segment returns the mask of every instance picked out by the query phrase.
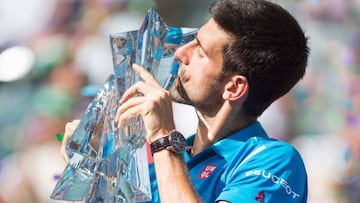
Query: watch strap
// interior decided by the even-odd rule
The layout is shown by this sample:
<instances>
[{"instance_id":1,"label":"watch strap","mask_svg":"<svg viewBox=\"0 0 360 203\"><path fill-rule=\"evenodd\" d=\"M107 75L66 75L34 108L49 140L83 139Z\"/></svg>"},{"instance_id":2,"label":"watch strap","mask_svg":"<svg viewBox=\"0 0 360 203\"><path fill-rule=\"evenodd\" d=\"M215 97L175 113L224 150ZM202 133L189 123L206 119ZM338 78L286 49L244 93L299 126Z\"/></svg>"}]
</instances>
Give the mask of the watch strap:
<instances>
[{"instance_id":1,"label":"watch strap","mask_svg":"<svg viewBox=\"0 0 360 203\"><path fill-rule=\"evenodd\" d=\"M169 139L169 135L162 137L156 140L150 144L151 154L153 155L154 153L167 148L167 147L171 146Z\"/></svg>"}]
</instances>

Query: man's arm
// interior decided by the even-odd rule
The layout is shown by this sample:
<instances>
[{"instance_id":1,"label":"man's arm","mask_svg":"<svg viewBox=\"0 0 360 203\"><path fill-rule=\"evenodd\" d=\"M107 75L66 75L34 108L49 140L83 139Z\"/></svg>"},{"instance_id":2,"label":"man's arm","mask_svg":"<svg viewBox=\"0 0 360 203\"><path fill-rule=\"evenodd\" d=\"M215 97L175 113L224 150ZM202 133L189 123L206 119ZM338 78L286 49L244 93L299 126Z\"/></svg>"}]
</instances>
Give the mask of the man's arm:
<instances>
[{"instance_id":1,"label":"man's arm","mask_svg":"<svg viewBox=\"0 0 360 203\"><path fill-rule=\"evenodd\" d=\"M189 203L202 202L194 187L191 181L189 176L187 167L183 159L182 155L172 152L168 150L163 150L158 152L154 153L153 157L155 166L156 175L161 202L187 202Z\"/></svg>"},{"instance_id":2,"label":"man's arm","mask_svg":"<svg viewBox=\"0 0 360 203\"><path fill-rule=\"evenodd\" d=\"M120 128L130 117L140 115L142 116L147 134L147 141L150 143L166 135L174 129L175 127L172 110L172 100L170 94L160 86L154 77L145 69L137 65L133 65L134 69L143 81L135 84L126 91L120 101L121 103L117 113L116 120ZM155 152L153 156L158 187L160 198L162 203L185 202L189 203L196 202L202 202L200 197L194 187L189 176L187 167L181 154L179 154L165 149L160 151Z\"/></svg>"}]
</instances>

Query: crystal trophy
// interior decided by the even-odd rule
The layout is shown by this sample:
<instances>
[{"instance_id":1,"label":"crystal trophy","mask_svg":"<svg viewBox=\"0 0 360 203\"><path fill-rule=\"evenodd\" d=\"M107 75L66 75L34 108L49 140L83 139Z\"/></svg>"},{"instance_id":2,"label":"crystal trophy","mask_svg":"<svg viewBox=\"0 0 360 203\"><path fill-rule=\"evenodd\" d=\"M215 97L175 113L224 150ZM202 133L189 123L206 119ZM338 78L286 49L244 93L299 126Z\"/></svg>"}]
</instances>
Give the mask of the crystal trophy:
<instances>
[{"instance_id":1,"label":"crystal trophy","mask_svg":"<svg viewBox=\"0 0 360 203\"><path fill-rule=\"evenodd\" d=\"M87 108L85 113L66 146L66 153L69 161L51 195L51 199L73 201L96 202L114 202L125 203L151 201L151 195L147 155L145 140L146 133L140 116L131 118L124 127L118 129L114 120L120 99L124 91L140 79L130 65L136 63L146 68L158 81L164 88L170 89L177 76L178 63L173 59L176 48L194 39L197 32L197 28L186 28L168 27L154 10L150 9L142 25L139 30L118 33L110 35L114 74L110 75Z\"/></svg>"}]
</instances>

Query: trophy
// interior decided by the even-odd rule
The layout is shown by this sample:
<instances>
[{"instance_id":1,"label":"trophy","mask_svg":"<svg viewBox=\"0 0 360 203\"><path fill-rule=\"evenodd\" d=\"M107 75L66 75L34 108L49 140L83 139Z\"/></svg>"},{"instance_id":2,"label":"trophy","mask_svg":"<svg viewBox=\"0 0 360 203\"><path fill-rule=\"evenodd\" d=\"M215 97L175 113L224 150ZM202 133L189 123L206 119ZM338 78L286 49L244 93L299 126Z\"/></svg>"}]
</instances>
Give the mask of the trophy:
<instances>
[{"instance_id":1,"label":"trophy","mask_svg":"<svg viewBox=\"0 0 360 203\"><path fill-rule=\"evenodd\" d=\"M158 14L151 8L139 30L110 34L110 42L112 54L114 73L110 75L87 108L85 113L66 146L66 154L69 161L51 195L51 199L73 201L96 202L113 202L126 203L151 201L151 195L146 145L145 140L146 134L141 116L130 118L124 127L118 128L115 122L116 111L119 106L119 101L125 90L141 79L130 66L136 63L146 68L158 81L164 88L169 90L177 76L178 64L174 57L175 50L180 46L194 39L197 32L197 28L186 28L170 27L166 25Z\"/></svg>"}]
</instances>

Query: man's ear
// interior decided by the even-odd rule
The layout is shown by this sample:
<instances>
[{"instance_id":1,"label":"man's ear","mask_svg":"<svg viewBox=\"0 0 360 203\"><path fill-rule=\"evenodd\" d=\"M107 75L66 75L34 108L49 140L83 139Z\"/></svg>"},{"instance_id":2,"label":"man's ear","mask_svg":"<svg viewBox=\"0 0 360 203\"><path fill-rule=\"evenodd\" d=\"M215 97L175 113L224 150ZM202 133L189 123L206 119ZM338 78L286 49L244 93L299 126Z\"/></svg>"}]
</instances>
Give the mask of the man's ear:
<instances>
[{"instance_id":1,"label":"man's ear","mask_svg":"<svg viewBox=\"0 0 360 203\"><path fill-rule=\"evenodd\" d=\"M241 75L234 75L225 85L223 94L222 96L224 100L234 101L239 99L243 97L247 94L249 87L248 81L246 77Z\"/></svg>"}]
</instances>

